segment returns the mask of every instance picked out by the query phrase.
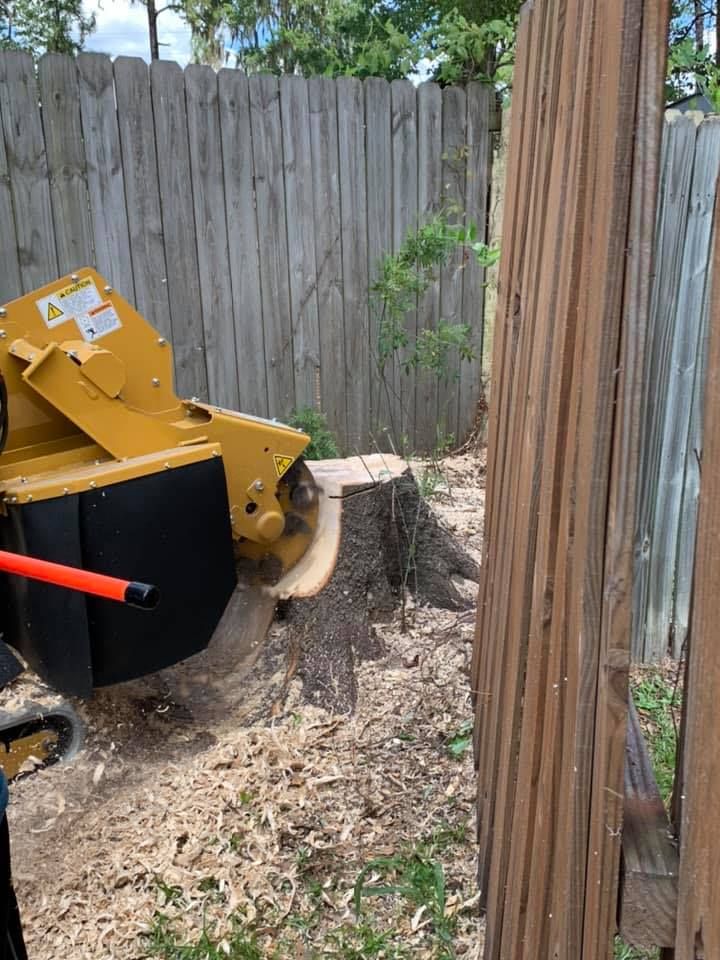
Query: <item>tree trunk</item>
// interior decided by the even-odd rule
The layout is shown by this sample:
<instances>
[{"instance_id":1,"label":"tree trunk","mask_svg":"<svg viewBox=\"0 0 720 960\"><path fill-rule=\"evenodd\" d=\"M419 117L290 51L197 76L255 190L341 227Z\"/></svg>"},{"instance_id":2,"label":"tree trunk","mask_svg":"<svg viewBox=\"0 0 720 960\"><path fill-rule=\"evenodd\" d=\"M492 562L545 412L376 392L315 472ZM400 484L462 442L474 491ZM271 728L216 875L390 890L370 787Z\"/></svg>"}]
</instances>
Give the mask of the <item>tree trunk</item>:
<instances>
[{"instance_id":1,"label":"tree trunk","mask_svg":"<svg viewBox=\"0 0 720 960\"><path fill-rule=\"evenodd\" d=\"M159 60L159 47L157 23L158 15L155 0L146 0L151 60Z\"/></svg>"},{"instance_id":2,"label":"tree trunk","mask_svg":"<svg viewBox=\"0 0 720 960\"><path fill-rule=\"evenodd\" d=\"M703 0L694 0L694 11L695 19L694 23L695 29L695 42L697 54L701 52L704 46L704 28L705 22L703 6Z\"/></svg>"}]
</instances>

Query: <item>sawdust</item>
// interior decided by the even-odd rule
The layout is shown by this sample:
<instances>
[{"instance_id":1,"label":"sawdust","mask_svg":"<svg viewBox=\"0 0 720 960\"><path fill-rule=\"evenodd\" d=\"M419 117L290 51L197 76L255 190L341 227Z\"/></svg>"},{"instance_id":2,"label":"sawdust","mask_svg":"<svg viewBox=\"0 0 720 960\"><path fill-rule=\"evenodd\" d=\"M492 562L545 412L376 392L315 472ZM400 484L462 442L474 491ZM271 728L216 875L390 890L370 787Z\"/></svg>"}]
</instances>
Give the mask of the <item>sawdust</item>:
<instances>
[{"instance_id":1,"label":"sawdust","mask_svg":"<svg viewBox=\"0 0 720 960\"><path fill-rule=\"evenodd\" d=\"M228 931L233 920L252 933L261 957L343 957L343 938L355 936L354 885L363 866L375 858L416 855L443 866L446 886L445 916L454 928L454 952L468 960L481 956L482 924L477 912L473 766L467 733L472 713L468 682L473 632L473 611L456 613L408 604L406 633L397 620L377 626L386 656L359 664L356 714L340 717L301 703L299 685L293 681L283 713L269 722L243 726L232 712L210 725L187 716L159 696L100 699L79 707L88 725L85 748L73 762L47 769L13 785L10 813L14 873L31 960L110 958L139 960L152 955L147 936L159 911L187 941L196 942L203 929ZM432 507L472 556L479 560L484 492L482 460L465 456L451 458L442 466L446 476L433 490ZM364 923L383 931L411 957L443 957L429 907L398 894L363 900ZM477 587L460 579L456 587L473 598ZM281 621L272 627L273 642L281 642L285 627Z\"/></svg>"}]
</instances>

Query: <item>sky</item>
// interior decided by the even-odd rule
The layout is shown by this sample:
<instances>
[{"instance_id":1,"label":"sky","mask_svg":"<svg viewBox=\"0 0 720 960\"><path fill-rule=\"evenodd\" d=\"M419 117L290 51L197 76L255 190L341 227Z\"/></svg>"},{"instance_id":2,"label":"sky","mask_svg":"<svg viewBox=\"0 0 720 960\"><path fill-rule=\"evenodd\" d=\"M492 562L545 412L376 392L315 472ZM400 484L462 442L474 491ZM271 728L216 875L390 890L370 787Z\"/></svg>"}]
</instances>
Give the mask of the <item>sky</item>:
<instances>
[{"instance_id":1,"label":"sky","mask_svg":"<svg viewBox=\"0 0 720 960\"><path fill-rule=\"evenodd\" d=\"M96 31L87 38L84 45L86 50L106 53L113 57L120 56L137 56L149 61L150 57L146 9L139 3L131 5L130 0L85 0L83 7L86 13L95 13L97 24ZM159 15L158 26L161 59L173 60L184 66L190 61L190 29L175 12L168 10ZM158 9L163 6L164 0L157 0Z\"/></svg>"}]
</instances>

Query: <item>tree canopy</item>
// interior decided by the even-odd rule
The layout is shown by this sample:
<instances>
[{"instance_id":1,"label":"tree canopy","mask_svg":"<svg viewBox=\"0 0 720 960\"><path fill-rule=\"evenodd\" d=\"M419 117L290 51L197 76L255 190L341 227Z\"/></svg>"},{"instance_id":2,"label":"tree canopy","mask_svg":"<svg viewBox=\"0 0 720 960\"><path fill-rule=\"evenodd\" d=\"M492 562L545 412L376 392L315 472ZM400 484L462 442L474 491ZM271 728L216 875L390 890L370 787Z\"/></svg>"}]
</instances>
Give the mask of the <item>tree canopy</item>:
<instances>
[{"instance_id":1,"label":"tree canopy","mask_svg":"<svg viewBox=\"0 0 720 960\"><path fill-rule=\"evenodd\" d=\"M84 15L82 0L0 0L0 48L26 50L36 56L46 52L53 52L74 54L83 48L85 39L95 28L95 15Z\"/></svg>"}]
</instances>

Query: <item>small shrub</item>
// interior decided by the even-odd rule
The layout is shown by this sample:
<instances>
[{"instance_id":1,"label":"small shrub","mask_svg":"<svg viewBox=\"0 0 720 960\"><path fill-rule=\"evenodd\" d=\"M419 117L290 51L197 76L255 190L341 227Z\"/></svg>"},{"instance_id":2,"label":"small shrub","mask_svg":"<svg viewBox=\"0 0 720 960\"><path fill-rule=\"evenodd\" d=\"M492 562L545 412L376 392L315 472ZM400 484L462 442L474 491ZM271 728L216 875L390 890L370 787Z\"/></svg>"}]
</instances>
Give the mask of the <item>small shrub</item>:
<instances>
[{"instance_id":1,"label":"small shrub","mask_svg":"<svg viewBox=\"0 0 720 960\"><path fill-rule=\"evenodd\" d=\"M304 452L304 457L309 460L315 460L330 459L338 457L339 453L335 438L328 426L326 416L313 408L305 407L293 412L290 416L288 421L289 425L304 432L310 436L311 440Z\"/></svg>"}]
</instances>

